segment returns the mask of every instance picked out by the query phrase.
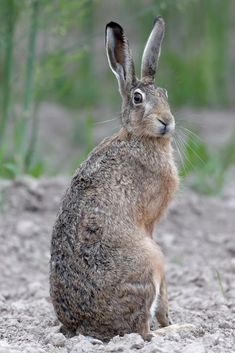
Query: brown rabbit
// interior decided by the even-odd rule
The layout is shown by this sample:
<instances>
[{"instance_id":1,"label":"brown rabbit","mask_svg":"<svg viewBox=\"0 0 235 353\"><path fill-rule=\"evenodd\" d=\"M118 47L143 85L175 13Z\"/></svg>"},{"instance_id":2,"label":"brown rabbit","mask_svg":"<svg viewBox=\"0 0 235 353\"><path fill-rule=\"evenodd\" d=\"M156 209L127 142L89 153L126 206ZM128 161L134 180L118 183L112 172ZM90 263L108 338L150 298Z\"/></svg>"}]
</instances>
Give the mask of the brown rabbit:
<instances>
[{"instance_id":1,"label":"brown rabbit","mask_svg":"<svg viewBox=\"0 0 235 353\"><path fill-rule=\"evenodd\" d=\"M63 200L53 231L51 247L50 278L50 292L55 311L60 321L69 329L107 341L114 336L133 332L137 332L146 338L150 331L150 322L155 315L162 326L169 325L167 296L164 272L164 259L160 249L153 239L153 228L165 211L178 186L178 176L172 153L171 136L175 126L174 119L168 104L166 91L154 85L154 79L164 33L164 20L157 16L143 54L140 80L136 77L132 58L127 39L122 28L118 23L110 22L106 27L106 47L109 64L119 83L119 90L123 100L121 116L122 129L116 134L107 138L96 147L75 174Z\"/></svg>"}]
</instances>

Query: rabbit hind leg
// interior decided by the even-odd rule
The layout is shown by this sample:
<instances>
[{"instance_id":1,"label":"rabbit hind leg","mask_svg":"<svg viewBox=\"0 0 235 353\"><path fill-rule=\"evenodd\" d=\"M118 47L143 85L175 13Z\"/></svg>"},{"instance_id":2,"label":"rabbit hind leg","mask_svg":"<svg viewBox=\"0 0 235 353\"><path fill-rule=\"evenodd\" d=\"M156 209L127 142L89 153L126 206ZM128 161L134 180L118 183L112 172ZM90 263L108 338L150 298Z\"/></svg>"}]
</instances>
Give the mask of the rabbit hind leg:
<instances>
[{"instance_id":1,"label":"rabbit hind leg","mask_svg":"<svg viewBox=\"0 0 235 353\"><path fill-rule=\"evenodd\" d=\"M156 312L155 312L157 320L162 327L164 327L168 326L172 324L171 320L169 317L168 299L166 282L164 277L161 282L158 300L158 304Z\"/></svg>"},{"instance_id":2,"label":"rabbit hind leg","mask_svg":"<svg viewBox=\"0 0 235 353\"><path fill-rule=\"evenodd\" d=\"M156 317L159 323L162 327L154 331L150 331L148 335L146 336L148 340L152 337L160 336L164 336L173 333L178 333L184 331L194 331L196 327L194 325L190 324L172 324L170 317L169 319L168 302L168 298L165 277L162 280L160 287L158 302L158 304L156 312Z\"/></svg>"}]
</instances>

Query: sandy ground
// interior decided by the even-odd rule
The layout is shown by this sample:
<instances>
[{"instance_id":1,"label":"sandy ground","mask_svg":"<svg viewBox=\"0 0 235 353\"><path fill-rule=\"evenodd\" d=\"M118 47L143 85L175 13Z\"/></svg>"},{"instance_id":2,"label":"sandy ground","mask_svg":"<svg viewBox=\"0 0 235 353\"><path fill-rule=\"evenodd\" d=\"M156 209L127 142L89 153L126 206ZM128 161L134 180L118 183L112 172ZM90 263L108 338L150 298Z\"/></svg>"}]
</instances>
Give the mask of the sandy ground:
<instances>
[{"instance_id":1,"label":"sandy ground","mask_svg":"<svg viewBox=\"0 0 235 353\"><path fill-rule=\"evenodd\" d=\"M201 196L186 188L179 193L166 218L157 229L156 238L162 247L167 259L167 277L171 315L175 323L191 323L195 325L195 330L171 334L165 337L157 337L145 343L139 335L133 334L114 338L107 344L81 336L65 337L60 331L60 325L55 316L48 292L49 247L51 231L61 195L64 191L67 183L66 179L34 180L26 178L18 182L0 181L0 300L0 353L14 353L18 352L33 353L127 352L152 353L158 352L199 353L213 352L218 353L234 352L235 342L234 332L235 326L235 198L235 184L227 185L222 196L209 198Z\"/></svg>"}]
</instances>

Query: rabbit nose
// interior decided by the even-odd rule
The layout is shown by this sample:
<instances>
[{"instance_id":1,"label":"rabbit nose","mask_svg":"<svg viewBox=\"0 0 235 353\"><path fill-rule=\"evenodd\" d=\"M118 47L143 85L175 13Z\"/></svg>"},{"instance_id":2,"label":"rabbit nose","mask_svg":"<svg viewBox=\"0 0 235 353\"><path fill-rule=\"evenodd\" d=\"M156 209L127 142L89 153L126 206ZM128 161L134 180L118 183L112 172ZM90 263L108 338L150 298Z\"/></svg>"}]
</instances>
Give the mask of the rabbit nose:
<instances>
[{"instance_id":1,"label":"rabbit nose","mask_svg":"<svg viewBox=\"0 0 235 353\"><path fill-rule=\"evenodd\" d=\"M162 118L157 118L157 120L161 123L160 130L160 134L164 135L168 133L172 133L173 132L175 128L175 124L173 116L172 117L171 119L167 118L161 119Z\"/></svg>"},{"instance_id":2,"label":"rabbit nose","mask_svg":"<svg viewBox=\"0 0 235 353\"><path fill-rule=\"evenodd\" d=\"M170 130L170 124L165 122L162 120L158 118L158 120L162 125L160 128L160 133L163 135L169 132Z\"/></svg>"}]
</instances>

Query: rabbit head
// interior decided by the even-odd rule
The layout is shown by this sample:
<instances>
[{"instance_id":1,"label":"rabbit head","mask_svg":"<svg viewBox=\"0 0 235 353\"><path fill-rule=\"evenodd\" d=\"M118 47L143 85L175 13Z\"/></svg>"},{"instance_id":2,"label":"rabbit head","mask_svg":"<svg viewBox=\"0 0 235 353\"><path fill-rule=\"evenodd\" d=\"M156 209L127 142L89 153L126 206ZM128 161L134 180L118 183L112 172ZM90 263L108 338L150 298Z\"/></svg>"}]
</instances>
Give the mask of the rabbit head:
<instances>
[{"instance_id":1,"label":"rabbit head","mask_svg":"<svg viewBox=\"0 0 235 353\"><path fill-rule=\"evenodd\" d=\"M114 22L108 23L106 27L106 50L109 63L111 69L117 78L119 86L119 90L123 100L122 107L122 125L130 133L134 134L135 136L170 137L174 130L175 126L175 122L168 103L167 91L165 89L158 87L154 84L154 80L161 49L161 45L164 35L165 24L163 19L160 16L155 19L153 27L145 47L142 58L141 71L141 79L138 79L135 74L134 64L127 38L121 26Z\"/></svg>"}]
</instances>

